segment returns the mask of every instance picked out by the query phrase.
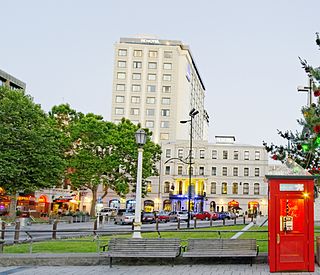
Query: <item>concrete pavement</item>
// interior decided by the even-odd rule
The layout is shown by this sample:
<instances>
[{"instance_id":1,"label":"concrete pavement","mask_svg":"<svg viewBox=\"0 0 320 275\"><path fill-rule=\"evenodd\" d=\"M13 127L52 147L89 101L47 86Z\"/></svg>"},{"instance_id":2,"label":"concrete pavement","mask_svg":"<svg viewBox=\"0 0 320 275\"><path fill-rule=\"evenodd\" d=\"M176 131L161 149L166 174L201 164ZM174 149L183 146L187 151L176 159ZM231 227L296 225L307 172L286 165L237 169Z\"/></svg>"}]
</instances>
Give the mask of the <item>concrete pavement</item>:
<instances>
[{"instance_id":1,"label":"concrete pavement","mask_svg":"<svg viewBox=\"0 0 320 275\"><path fill-rule=\"evenodd\" d=\"M37 275L41 274L52 275L59 275L63 274L70 275L85 275L120 274L140 275L149 274L155 275L162 274L172 274L179 275L177 274L189 275L187 274L207 275L211 274L218 275L249 275L282 274L286 275L295 274L320 274L320 269L317 265L314 273L304 272L269 273L269 266L266 264L253 264L252 268L249 264L231 264L225 265L221 264L215 265L206 265L201 264L197 265L176 265L173 267L169 265L154 265L134 266L116 265L111 268L107 266L51 266L24 267L20 266L14 267L0 267L0 275L7 275L11 274L16 275Z\"/></svg>"}]
</instances>

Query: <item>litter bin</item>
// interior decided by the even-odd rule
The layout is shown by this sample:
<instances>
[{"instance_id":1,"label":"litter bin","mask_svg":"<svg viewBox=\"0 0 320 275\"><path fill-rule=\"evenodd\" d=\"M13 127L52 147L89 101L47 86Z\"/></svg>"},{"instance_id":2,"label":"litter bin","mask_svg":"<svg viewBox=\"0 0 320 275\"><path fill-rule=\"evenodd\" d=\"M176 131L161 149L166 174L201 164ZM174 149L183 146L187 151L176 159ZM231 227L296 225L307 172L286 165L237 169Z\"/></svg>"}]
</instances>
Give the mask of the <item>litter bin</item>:
<instances>
[{"instance_id":1,"label":"litter bin","mask_svg":"<svg viewBox=\"0 0 320 275\"><path fill-rule=\"evenodd\" d=\"M316 261L320 267L320 236L317 236L316 239Z\"/></svg>"}]
</instances>

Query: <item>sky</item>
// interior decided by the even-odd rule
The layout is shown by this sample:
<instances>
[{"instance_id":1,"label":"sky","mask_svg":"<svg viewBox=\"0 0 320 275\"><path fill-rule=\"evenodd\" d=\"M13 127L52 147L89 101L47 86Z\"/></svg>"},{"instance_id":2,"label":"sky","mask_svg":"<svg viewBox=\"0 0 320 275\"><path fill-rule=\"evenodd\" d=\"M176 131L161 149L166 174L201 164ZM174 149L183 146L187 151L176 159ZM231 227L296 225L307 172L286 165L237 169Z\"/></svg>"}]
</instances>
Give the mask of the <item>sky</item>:
<instances>
[{"instance_id":1,"label":"sky","mask_svg":"<svg viewBox=\"0 0 320 275\"><path fill-rule=\"evenodd\" d=\"M315 67L320 66L320 53L315 43L315 33L320 31L320 0L299 1L295 0L271 0L267 1L243 0L218 1L214 0L183 1L164 0L158 1L136 0L90 0L46 0L1 0L0 9L0 69L27 83L27 93L48 112L55 105L66 103L79 112L100 114L108 121L111 117L112 84L114 55L114 44L122 37L132 37L139 34L155 36L160 39L180 40L190 46L194 58L206 88L205 107L210 117L209 141L213 143L215 135L235 135L237 143L256 145L262 145L263 141L280 144L285 142L277 135L277 130L300 130L297 119L301 118L301 108L307 104L307 94L297 92L297 85L308 85L308 79L298 60L299 55Z\"/></svg>"}]
</instances>

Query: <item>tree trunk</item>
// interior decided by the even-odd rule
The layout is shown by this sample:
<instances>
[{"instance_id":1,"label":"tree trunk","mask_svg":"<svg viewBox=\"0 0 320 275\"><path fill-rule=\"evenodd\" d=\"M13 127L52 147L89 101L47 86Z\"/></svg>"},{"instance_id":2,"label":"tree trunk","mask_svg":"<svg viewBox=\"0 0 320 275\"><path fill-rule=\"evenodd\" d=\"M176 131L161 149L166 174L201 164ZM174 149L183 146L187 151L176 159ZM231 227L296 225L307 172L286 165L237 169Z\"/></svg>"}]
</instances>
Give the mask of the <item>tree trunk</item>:
<instances>
[{"instance_id":1,"label":"tree trunk","mask_svg":"<svg viewBox=\"0 0 320 275\"><path fill-rule=\"evenodd\" d=\"M16 217L17 200L17 194L18 193L14 192L15 193L10 196L10 204L9 215L10 217L15 219Z\"/></svg>"},{"instance_id":2,"label":"tree trunk","mask_svg":"<svg viewBox=\"0 0 320 275\"><path fill-rule=\"evenodd\" d=\"M92 202L91 206L90 215L92 217L94 217L96 213L95 212L96 205L97 199L97 187L95 187L91 189L92 193Z\"/></svg>"}]
</instances>

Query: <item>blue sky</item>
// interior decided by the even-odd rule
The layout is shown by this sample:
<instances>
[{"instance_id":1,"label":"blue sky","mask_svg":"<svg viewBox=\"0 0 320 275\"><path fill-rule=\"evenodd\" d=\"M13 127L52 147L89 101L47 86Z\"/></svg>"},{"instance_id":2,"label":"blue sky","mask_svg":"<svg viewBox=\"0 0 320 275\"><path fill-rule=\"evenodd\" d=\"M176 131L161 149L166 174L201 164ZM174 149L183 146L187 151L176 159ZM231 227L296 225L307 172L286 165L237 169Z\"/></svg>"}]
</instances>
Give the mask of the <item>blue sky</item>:
<instances>
[{"instance_id":1,"label":"blue sky","mask_svg":"<svg viewBox=\"0 0 320 275\"><path fill-rule=\"evenodd\" d=\"M301 107L307 103L307 94L297 93L297 85L307 85L307 77L299 63L298 56L305 58L314 66L320 66L320 54L315 43L315 32L320 31L320 1L273 0L267 1L221 1L211 0L189 1L168 0L156 1L137 0L107 1L60 0L50 1L30 0L26 1L2 0L1 8L0 68L27 83L27 91L47 112L52 106L67 102L78 111L86 113L91 112L102 115L109 121L111 113L111 103L114 43L121 38L139 34L153 35L163 39L180 40L189 45L206 87L206 108L210 116L209 140L213 141L215 135L235 135L238 143L261 145L263 140L278 143L282 141L277 134L277 129L300 129L296 121L301 115Z\"/></svg>"}]
</instances>

